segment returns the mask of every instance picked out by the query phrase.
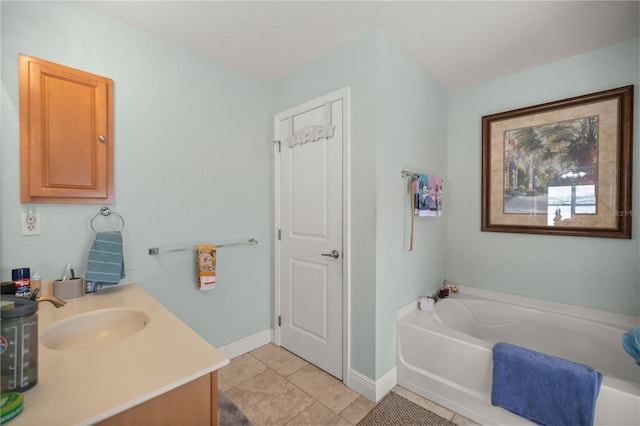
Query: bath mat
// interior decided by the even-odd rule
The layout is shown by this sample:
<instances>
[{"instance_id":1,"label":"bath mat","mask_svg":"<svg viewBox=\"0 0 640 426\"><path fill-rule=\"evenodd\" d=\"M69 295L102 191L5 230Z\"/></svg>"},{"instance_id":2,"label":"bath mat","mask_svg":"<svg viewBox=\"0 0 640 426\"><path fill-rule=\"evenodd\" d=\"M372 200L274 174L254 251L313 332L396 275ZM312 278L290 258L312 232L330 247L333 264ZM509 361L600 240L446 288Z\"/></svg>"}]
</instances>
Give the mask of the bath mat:
<instances>
[{"instance_id":1,"label":"bath mat","mask_svg":"<svg viewBox=\"0 0 640 426\"><path fill-rule=\"evenodd\" d=\"M218 390L218 403L220 422L220 426L253 426L253 424L226 394L219 389Z\"/></svg>"},{"instance_id":2,"label":"bath mat","mask_svg":"<svg viewBox=\"0 0 640 426\"><path fill-rule=\"evenodd\" d=\"M357 426L378 426L401 425L414 425L418 426L444 425L449 426L455 424L450 421L402 397L394 392L389 392L378 405L361 420Z\"/></svg>"}]
</instances>

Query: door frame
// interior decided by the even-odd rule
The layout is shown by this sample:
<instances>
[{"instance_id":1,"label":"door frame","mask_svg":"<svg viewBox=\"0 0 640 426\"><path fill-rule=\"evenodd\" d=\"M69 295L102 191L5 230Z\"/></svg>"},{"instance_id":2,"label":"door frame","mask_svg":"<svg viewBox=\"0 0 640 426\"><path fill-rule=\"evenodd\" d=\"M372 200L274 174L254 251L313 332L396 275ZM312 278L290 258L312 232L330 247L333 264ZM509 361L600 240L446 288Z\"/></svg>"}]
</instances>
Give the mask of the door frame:
<instances>
[{"instance_id":1,"label":"door frame","mask_svg":"<svg viewBox=\"0 0 640 426\"><path fill-rule=\"evenodd\" d=\"M316 107L342 99L343 105L342 111L343 117L343 160L342 204L343 208L342 217L343 232L342 237L342 280L343 286L342 305L342 327L343 331L342 354L342 381L349 387L350 349L350 245L350 234L349 230L350 216L350 87L344 87L274 115L274 155L274 262L274 314L273 318L274 330L274 343L281 347L281 329L278 325L278 318L281 313L280 299L281 291L280 252L281 243L277 234L281 228L280 211L280 162L279 149L288 149L278 142L280 127L280 121L294 115L302 113Z\"/></svg>"}]
</instances>

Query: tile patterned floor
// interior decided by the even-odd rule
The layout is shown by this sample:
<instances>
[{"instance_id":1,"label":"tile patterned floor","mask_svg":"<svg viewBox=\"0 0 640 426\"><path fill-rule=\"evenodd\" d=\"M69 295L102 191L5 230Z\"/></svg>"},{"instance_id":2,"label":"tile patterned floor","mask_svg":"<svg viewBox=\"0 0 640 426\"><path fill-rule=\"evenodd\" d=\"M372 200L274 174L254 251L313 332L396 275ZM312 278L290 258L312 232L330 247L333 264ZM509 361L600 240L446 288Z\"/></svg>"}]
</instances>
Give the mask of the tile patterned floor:
<instances>
[{"instance_id":1,"label":"tile patterned floor","mask_svg":"<svg viewBox=\"0 0 640 426\"><path fill-rule=\"evenodd\" d=\"M375 404L347 387L339 380L286 350L272 344L268 344L231 360L230 364L219 371L218 385L243 411L256 426L269 425L355 425L373 408ZM402 396L460 425L473 425L470 421L454 413L400 387L393 389Z\"/></svg>"}]
</instances>

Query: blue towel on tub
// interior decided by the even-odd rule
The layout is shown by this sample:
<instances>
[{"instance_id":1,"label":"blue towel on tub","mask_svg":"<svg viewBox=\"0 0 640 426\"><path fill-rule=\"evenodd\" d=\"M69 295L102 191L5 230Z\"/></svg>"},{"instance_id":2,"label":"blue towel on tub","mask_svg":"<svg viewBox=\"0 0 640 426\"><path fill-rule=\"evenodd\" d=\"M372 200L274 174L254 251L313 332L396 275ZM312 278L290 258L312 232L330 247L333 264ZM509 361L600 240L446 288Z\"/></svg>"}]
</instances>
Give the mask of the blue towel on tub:
<instances>
[{"instance_id":1,"label":"blue towel on tub","mask_svg":"<svg viewBox=\"0 0 640 426\"><path fill-rule=\"evenodd\" d=\"M85 277L86 281L94 281L109 285L117 284L121 279L125 277L122 236L120 231L113 232L97 232L88 256L87 270Z\"/></svg>"},{"instance_id":2,"label":"blue towel on tub","mask_svg":"<svg viewBox=\"0 0 640 426\"><path fill-rule=\"evenodd\" d=\"M493 367L492 404L501 407L541 425L560 425L564 426L575 425L593 425L596 401L598 396L602 379L602 375L591 367L517 346L505 343L497 343L493 349Z\"/></svg>"},{"instance_id":3,"label":"blue towel on tub","mask_svg":"<svg viewBox=\"0 0 640 426\"><path fill-rule=\"evenodd\" d=\"M636 328L626 332L622 338L623 347L628 354L633 357L637 364L640 365L640 328Z\"/></svg>"}]
</instances>

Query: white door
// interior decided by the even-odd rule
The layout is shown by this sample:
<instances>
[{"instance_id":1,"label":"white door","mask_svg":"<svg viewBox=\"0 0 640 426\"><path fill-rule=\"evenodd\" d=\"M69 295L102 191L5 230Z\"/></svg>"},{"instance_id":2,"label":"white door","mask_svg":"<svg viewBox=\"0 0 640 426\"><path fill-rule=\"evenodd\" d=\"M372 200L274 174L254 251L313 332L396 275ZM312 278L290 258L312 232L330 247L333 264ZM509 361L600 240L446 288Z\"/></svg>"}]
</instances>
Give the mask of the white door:
<instances>
[{"instance_id":1,"label":"white door","mask_svg":"<svg viewBox=\"0 0 640 426\"><path fill-rule=\"evenodd\" d=\"M276 243L276 314L280 316L276 337L277 343L338 378L343 376L343 206L343 158L345 98L345 90L315 100L277 115L275 119L275 131L280 147L275 159L276 203L276 225L279 229L280 238Z\"/></svg>"}]
</instances>

